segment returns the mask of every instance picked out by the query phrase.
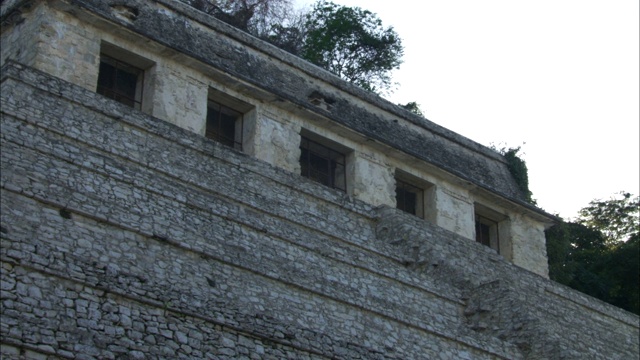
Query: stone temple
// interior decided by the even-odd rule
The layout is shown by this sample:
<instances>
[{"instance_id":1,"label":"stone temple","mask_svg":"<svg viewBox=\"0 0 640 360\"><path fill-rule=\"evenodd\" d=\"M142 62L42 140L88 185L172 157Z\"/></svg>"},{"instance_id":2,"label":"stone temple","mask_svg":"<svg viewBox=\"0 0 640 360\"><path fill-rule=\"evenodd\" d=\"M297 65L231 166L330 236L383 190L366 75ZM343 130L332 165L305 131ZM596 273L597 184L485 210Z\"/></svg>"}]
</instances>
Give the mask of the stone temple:
<instances>
[{"instance_id":1,"label":"stone temple","mask_svg":"<svg viewBox=\"0 0 640 360\"><path fill-rule=\"evenodd\" d=\"M558 219L528 203L500 154L354 86L321 69L175 0L3 0L1 7L1 252L1 355L5 359L635 359L639 358L639 317L548 280L544 231Z\"/></svg>"}]
</instances>

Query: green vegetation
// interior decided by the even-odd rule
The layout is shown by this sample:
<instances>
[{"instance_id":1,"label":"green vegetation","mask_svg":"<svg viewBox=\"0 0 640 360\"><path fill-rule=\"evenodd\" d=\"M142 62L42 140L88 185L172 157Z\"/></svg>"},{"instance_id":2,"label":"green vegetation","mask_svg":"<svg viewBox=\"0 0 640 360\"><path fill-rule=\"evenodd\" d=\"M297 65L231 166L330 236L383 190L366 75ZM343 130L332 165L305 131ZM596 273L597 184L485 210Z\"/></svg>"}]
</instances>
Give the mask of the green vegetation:
<instances>
[{"instance_id":1,"label":"green vegetation","mask_svg":"<svg viewBox=\"0 0 640 360\"><path fill-rule=\"evenodd\" d=\"M490 147L504 156L507 162L507 166L517 185L524 195L526 201L534 205L537 204L529 188L528 169L525 161L519 155L521 148L520 146L511 148L503 147L499 149L494 145Z\"/></svg>"},{"instance_id":2,"label":"green vegetation","mask_svg":"<svg viewBox=\"0 0 640 360\"><path fill-rule=\"evenodd\" d=\"M227 23L265 40L293 54L301 57L335 74L348 81L365 89L379 94L392 91L391 71L398 68L402 62L403 49L401 40L392 27L385 28L376 14L358 7L347 7L324 0L316 2L308 13L297 13L293 11L289 0L181 0L197 9L210 14Z\"/></svg>"},{"instance_id":3,"label":"green vegetation","mask_svg":"<svg viewBox=\"0 0 640 360\"><path fill-rule=\"evenodd\" d=\"M409 103L402 105L404 104L396 104L399 106L417 115L424 117L424 115L420 106L417 102L409 102Z\"/></svg>"},{"instance_id":4,"label":"green vegetation","mask_svg":"<svg viewBox=\"0 0 640 360\"><path fill-rule=\"evenodd\" d=\"M403 53L403 48L399 37L392 28L384 28L381 21L375 14L357 7L347 7L325 1L321 1L316 3L311 12L307 14L305 23L306 35L301 55L304 58L336 74L346 80L370 91L377 92L383 89L389 89L391 85L390 71L399 67Z\"/></svg>"},{"instance_id":5,"label":"green vegetation","mask_svg":"<svg viewBox=\"0 0 640 360\"><path fill-rule=\"evenodd\" d=\"M639 274L640 242L640 198L622 191L617 198L607 200L595 200L581 210L579 218L575 221L558 224L546 232L549 263L549 271L551 279L629 311L640 315L640 278Z\"/></svg>"},{"instance_id":6,"label":"green vegetation","mask_svg":"<svg viewBox=\"0 0 640 360\"><path fill-rule=\"evenodd\" d=\"M261 37L272 25L278 23L285 18L291 6L291 0L180 0L183 2L201 11L211 15L229 24L253 35Z\"/></svg>"},{"instance_id":7,"label":"green vegetation","mask_svg":"<svg viewBox=\"0 0 640 360\"><path fill-rule=\"evenodd\" d=\"M508 169L509 169L517 184L520 189L524 194L527 201L535 205L536 201L532 197L532 193L529 188L528 173L528 169L525 162L518 154L521 148L520 147L505 149L502 153L507 161Z\"/></svg>"}]
</instances>

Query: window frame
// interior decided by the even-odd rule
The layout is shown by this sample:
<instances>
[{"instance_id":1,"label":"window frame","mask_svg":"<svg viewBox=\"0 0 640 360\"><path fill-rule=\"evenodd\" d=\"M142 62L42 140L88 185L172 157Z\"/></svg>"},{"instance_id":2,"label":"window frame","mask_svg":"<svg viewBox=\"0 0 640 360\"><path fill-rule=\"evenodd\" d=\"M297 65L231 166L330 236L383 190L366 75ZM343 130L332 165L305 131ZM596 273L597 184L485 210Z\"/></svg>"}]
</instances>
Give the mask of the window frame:
<instances>
[{"instance_id":1,"label":"window frame","mask_svg":"<svg viewBox=\"0 0 640 360\"><path fill-rule=\"evenodd\" d=\"M480 243L493 249L500 253L500 236L498 228L498 222L484 216L475 213L475 238L476 242Z\"/></svg>"},{"instance_id":2,"label":"window frame","mask_svg":"<svg viewBox=\"0 0 640 360\"><path fill-rule=\"evenodd\" d=\"M245 123L250 114L255 108L254 106L214 88L210 87L208 91L204 131L204 136L216 142L243 152L245 137ZM233 121L233 139L229 136L230 132L220 131L224 126L222 119L223 115L235 117ZM209 128L213 121L211 110L217 108L218 117L216 129Z\"/></svg>"},{"instance_id":3,"label":"window frame","mask_svg":"<svg viewBox=\"0 0 640 360\"><path fill-rule=\"evenodd\" d=\"M395 180L396 184L395 189L396 209L397 208L405 212L424 219L425 211L425 189L416 185L414 183L396 175ZM413 194L414 200L415 202L413 212L406 208L406 194ZM404 196L401 196L400 189ZM401 202L398 200L404 200Z\"/></svg>"},{"instance_id":4,"label":"window frame","mask_svg":"<svg viewBox=\"0 0 640 360\"><path fill-rule=\"evenodd\" d=\"M207 110L205 130L205 137L227 146L242 151L243 137L244 114L214 100L208 99L207 104ZM229 124L224 124L230 120L230 119L224 117L233 117L233 124L232 135L225 129ZM217 108L216 111L218 115L215 119L213 118L212 109ZM215 122L215 125L211 124Z\"/></svg>"},{"instance_id":5,"label":"window frame","mask_svg":"<svg viewBox=\"0 0 640 360\"><path fill-rule=\"evenodd\" d=\"M321 184L346 193L348 184L347 179L347 159L348 153L340 146L336 146L327 140L320 139L316 136L305 134L301 134L300 143L300 155L299 159L300 167L300 174L304 177ZM317 165L324 160L327 166L323 173ZM319 175L325 175L326 181L322 180ZM311 172L317 167L315 177ZM316 166L311 166L315 160Z\"/></svg>"},{"instance_id":6,"label":"window frame","mask_svg":"<svg viewBox=\"0 0 640 360\"><path fill-rule=\"evenodd\" d=\"M137 77L136 87L135 104L132 108L148 113L152 113L153 94L152 81L148 81L151 70L155 65L155 62L111 43L106 41L102 40L100 46L100 57L98 64L96 83L96 93L101 93L99 89L100 85L100 67L105 57L112 59L122 64L126 67L133 68L140 71ZM110 96L101 94L102 95L129 106L130 105Z\"/></svg>"},{"instance_id":7,"label":"window frame","mask_svg":"<svg viewBox=\"0 0 640 360\"><path fill-rule=\"evenodd\" d=\"M499 254L504 255L503 253L509 248L507 233L505 233L508 220L507 216L479 203L474 203L474 240L477 242L494 250Z\"/></svg>"},{"instance_id":8,"label":"window frame","mask_svg":"<svg viewBox=\"0 0 640 360\"><path fill-rule=\"evenodd\" d=\"M145 70L102 52L101 52L96 92L101 95L138 110L142 110L142 103L144 87L144 76ZM125 92L118 85L122 83L120 74L134 75L135 83L133 90L133 97ZM112 86L106 86L102 80L104 77L103 65L109 65L113 70L111 82Z\"/></svg>"},{"instance_id":9,"label":"window frame","mask_svg":"<svg viewBox=\"0 0 640 360\"><path fill-rule=\"evenodd\" d=\"M402 169L396 167L394 177L395 183L394 194L394 198L396 201L396 207L400 210L413 215L430 222L436 223L438 210L436 206L435 196L436 188L435 184ZM406 184L415 189L416 195L417 211L414 213L407 211L398 206L397 192L398 184Z\"/></svg>"}]
</instances>

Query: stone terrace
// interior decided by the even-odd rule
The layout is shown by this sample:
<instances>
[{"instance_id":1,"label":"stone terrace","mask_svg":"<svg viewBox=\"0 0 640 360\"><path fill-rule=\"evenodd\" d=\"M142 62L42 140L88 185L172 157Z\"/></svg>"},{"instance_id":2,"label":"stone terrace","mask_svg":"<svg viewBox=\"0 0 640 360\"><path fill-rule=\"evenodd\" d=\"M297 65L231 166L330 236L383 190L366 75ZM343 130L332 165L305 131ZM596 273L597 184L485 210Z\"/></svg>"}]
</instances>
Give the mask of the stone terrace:
<instances>
[{"instance_id":1,"label":"stone terrace","mask_svg":"<svg viewBox=\"0 0 640 360\"><path fill-rule=\"evenodd\" d=\"M586 358L623 359L638 358L638 317L556 284L509 263L488 248L386 206L376 208L177 127L20 64L8 62L2 70L1 177L2 353L5 358L182 358L409 359L414 358L465 359Z\"/></svg>"}]
</instances>

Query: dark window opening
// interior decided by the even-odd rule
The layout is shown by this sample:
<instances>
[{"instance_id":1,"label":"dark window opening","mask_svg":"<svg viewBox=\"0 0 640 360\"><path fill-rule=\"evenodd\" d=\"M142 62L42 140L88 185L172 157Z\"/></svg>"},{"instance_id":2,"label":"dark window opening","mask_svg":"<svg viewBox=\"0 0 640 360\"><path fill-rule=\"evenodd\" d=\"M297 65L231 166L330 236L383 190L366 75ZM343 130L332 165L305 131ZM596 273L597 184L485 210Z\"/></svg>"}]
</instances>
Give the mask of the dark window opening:
<instances>
[{"instance_id":1,"label":"dark window opening","mask_svg":"<svg viewBox=\"0 0 640 360\"><path fill-rule=\"evenodd\" d=\"M98 80L97 93L136 109L141 110L142 89L142 85L144 71L138 68L105 55L101 53L101 59Z\"/></svg>"},{"instance_id":2,"label":"dark window opening","mask_svg":"<svg viewBox=\"0 0 640 360\"><path fill-rule=\"evenodd\" d=\"M309 138L302 137L300 149L301 149L300 163L302 176L306 177L321 184L344 191L346 191L345 160L345 155L330 148L308 139Z\"/></svg>"},{"instance_id":3,"label":"dark window opening","mask_svg":"<svg viewBox=\"0 0 640 360\"><path fill-rule=\"evenodd\" d=\"M495 221L479 215L475 215L475 223L476 241L484 245L492 248L498 252L500 252L499 239L498 223Z\"/></svg>"},{"instance_id":4,"label":"dark window opening","mask_svg":"<svg viewBox=\"0 0 640 360\"><path fill-rule=\"evenodd\" d=\"M210 100L208 103L206 129L206 137L214 140L220 143L234 148L238 150L242 150L243 114L228 107Z\"/></svg>"},{"instance_id":5,"label":"dark window opening","mask_svg":"<svg viewBox=\"0 0 640 360\"><path fill-rule=\"evenodd\" d=\"M422 216L423 212L422 206L423 202L423 190L417 187L396 178L396 207L401 210L417 216Z\"/></svg>"}]
</instances>

